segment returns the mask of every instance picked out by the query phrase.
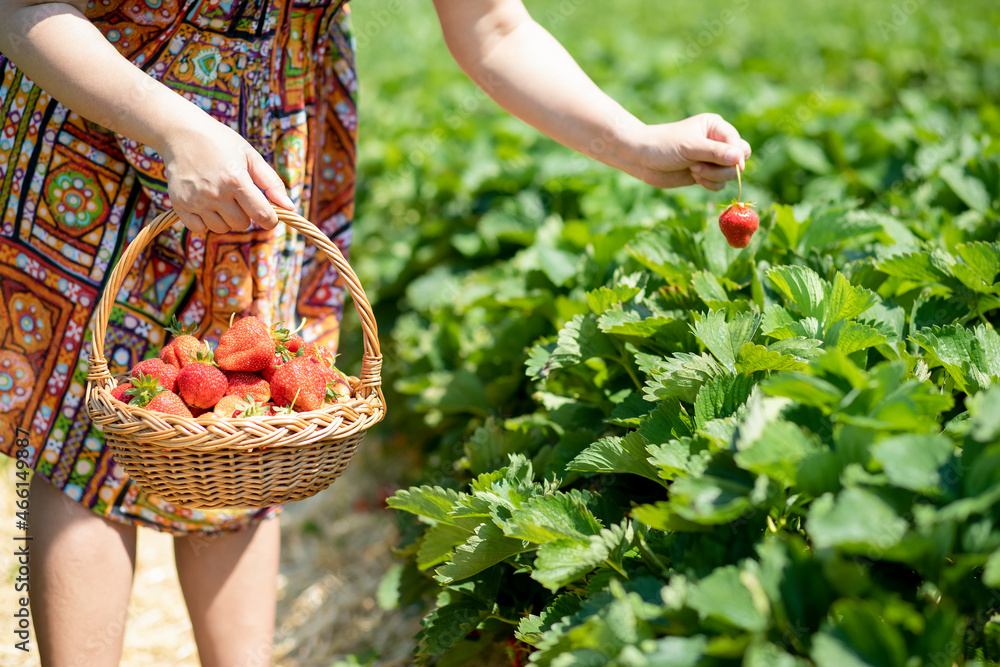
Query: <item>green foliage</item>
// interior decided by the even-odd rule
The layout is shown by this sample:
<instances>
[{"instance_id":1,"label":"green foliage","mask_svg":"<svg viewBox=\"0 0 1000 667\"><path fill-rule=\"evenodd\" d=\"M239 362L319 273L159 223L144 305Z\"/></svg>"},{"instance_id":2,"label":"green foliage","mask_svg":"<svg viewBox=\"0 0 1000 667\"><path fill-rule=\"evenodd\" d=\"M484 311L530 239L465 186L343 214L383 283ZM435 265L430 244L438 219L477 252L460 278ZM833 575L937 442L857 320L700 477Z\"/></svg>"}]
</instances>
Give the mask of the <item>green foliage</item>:
<instances>
[{"instance_id":1,"label":"green foliage","mask_svg":"<svg viewBox=\"0 0 1000 667\"><path fill-rule=\"evenodd\" d=\"M384 606L405 606L425 593L419 661L444 665L477 664L477 653L511 636L531 648L531 665L697 666L730 664L795 666L992 664L1000 659L1000 510L1000 243L1000 105L988 94L1000 85L997 3L924 3L916 13L890 2L784 3L768 0L745 6L713 0L673 11L665 34L661 7L639 0L606 5L544 1L531 8L609 92L650 122L713 109L732 120L754 147L743 188L761 209L762 226L748 249L728 248L716 225L720 195L695 189L659 191L570 154L495 109L449 62L428 7L403 5L394 19L408 36L361 60L364 133L355 265L372 299L384 343L391 430L403 449L420 454L410 487L389 500L402 520L401 566L389 572L378 594ZM359 3L359 29L382 20Z\"/></svg>"}]
</instances>

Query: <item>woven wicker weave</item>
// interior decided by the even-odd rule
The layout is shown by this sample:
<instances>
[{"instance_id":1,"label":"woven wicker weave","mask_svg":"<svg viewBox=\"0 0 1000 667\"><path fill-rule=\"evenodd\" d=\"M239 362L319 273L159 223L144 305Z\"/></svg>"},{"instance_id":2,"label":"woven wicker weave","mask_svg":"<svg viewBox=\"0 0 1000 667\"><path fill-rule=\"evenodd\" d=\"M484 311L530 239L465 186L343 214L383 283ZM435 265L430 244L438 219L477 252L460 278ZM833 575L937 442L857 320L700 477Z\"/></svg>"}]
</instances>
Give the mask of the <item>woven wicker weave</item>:
<instances>
[{"instance_id":1,"label":"woven wicker weave","mask_svg":"<svg viewBox=\"0 0 1000 667\"><path fill-rule=\"evenodd\" d=\"M360 377L351 377L352 400L316 411L286 415L220 419L208 414L195 418L174 416L128 405L111 397L110 392L119 382L110 375L104 352L104 339L115 298L141 251L160 233L179 221L175 212L167 211L139 232L113 270L96 312L88 376L87 403L92 420L102 426L115 458L141 489L175 504L195 508L259 508L309 497L329 486L345 470L367 429L384 418L384 400L381 390L381 356L375 320L370 305L358 279L336 245L310 222L295 214L276 208L280 220L310 239L335 266L352 297L363 328L364 352Z\"/></svg>"}]
</instances>

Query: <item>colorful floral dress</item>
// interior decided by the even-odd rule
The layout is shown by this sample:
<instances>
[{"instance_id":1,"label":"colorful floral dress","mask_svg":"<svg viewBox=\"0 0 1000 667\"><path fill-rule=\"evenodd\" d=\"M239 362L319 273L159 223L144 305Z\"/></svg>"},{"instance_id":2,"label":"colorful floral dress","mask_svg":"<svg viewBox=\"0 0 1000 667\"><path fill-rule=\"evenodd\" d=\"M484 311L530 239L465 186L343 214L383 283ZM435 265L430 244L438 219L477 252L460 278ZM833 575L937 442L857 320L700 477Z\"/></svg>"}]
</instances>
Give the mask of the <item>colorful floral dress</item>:
<instances>
[{"instance_id":1,"label":"colorful floral dress","mask_svg":"<svg viewBox=\"0 0 1000 667\"><path fill-rule=\"evenodd\" d=\"M88 419L84 397L94 307L124 247L145 223L169 206L162 162L151 149L107 130L70 111L39 89L0 53L0 451L10 455L17 427L28 431L33 470L86 507L110 519L176 533L232 531L278 511L200 511L177 507L140 491L114 462L101 434ZM302 214L327 233L346 254L352 232L356 131L356 79L348 13L343 0L92 0L86 14L120 52L136 65L244 136L278 171ZM129 273L109 323L105 347L112 374L126 371L138 361L156 355L166 340L164 327L174 314L184 323L199 323L202 338L218 338L232 314L254 312L271 321L307 318L305 337L336 345L344 294L336 270L290 229L279 228L221 235L175 229L160 235Z\"/></svg>"}]
</instances>

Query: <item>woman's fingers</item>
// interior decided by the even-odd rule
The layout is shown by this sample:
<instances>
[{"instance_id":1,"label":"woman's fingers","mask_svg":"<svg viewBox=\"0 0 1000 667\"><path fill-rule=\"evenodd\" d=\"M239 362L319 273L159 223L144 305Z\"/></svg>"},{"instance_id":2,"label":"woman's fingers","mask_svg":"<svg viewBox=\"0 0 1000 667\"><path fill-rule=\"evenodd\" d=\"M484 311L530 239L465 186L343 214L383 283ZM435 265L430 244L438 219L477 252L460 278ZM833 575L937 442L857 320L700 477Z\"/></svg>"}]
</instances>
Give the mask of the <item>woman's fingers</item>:
<instances>
[{"instance_id":1,"label":"woman's fingers","mask_svg":"<svg viewBox=\"0 0 1000 667\"><path fill-rule=\"evenodd\" d=\"M642 175L641 179L649 185L662 189L666 189L686 186L695 184L696 180L690 170L666 171L654 171L650 170Z\"/></svg>"},{"instance_id":2,"label":"woman's fingers","mask_svg":"<svg viewBox=\"0 0 1000 667\"><path fill-rule=\"evenodd\" d=\"M284 183L274 170L256 151L251 149L248 154L248 173L254 184L260 188L267 199L288 210L294 210L295 206L287 194ZM275 217L275 224L278 222Z\"/></svg>"},{"instance_id":3,"label":"woman's fingers","mask_svg":"<svg viewBox=\"0 0 1000 667\"><path fill-rule=\"evenodd\" d=\"M223 200L219 202L218 212L230 231L241 232L250 229L252 219L246 212L243 206L235 200ZM271 209L272 214L274 209Z\"/></svg>"},{"instance_id":4,"label":"woman's fingers","mask_svg":"<svg viewBox=\"0 0 1000 667\"><path fill-rule=\"evenodd\" d=\"M230 227L216 211L203 211L199 213L201 218L208 230L216 233L223 234L230 231Z\"/></svg>"},{"instance_id":5,"label":"woman's fingers","mask_svg":"<svg viewBox=\"0 0 1000 667\"><path fill-rule=\"evenodd\" d=\"M191 231L197 233L202 233L208 230L200 215L189 212L185 212L176 207L175 209L182 224Z\"/></svg>"},{"instance_id":6,"label":"woman's fingers","mask_svg":"<svg viewBox=\"0 0 1000 667\"><path fill-rule=\"evenodd\" d=\"M245 217L255 222L264 229L273 229L278 223L277 215L268 201L252 182L239 189L235 194L236 198L234 203L238 206Z\"/></svg>"},{"instance_id":7,"label":"woman's fingers","mask_svg":"<svg viewBox=\"0 0 1000 667\"><path fill-rule=\"evenodd\" d=\"M737 178L736 167L723 167L708 163L700 162L693 165L691 170L697 180L701 181L718 183L722 185Z\"/></svg>"}]
</instances>

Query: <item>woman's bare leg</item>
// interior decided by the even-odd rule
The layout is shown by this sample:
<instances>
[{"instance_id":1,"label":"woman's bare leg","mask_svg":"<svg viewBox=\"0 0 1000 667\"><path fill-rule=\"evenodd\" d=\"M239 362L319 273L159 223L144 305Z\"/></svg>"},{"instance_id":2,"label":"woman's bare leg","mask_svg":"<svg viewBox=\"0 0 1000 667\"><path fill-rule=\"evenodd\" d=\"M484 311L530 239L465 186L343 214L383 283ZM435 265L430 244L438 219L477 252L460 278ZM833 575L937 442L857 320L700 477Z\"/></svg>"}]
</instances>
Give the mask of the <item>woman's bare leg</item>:
<instances>
[{"instance_id":1,"label":"woman's bare leg","mask_svg":"<svg viewBox=\"0 0 1000 667\"><path fill-rule=\"evenodd\" d=\"M43 667L117 667L121 654L127 610L135 565L136 547L136 528L106 520L71 499L36 474L30 484L30 550L29 599L40 657Z\"/></svg>"},{"instance_id":2,"label":"woman's bare leg","mask_svg":"<svg viewBox=\"0 0 1000 667\"><path fill-rule=\"evenodd\" d=\"M277 518L271 518L241 532L210 536L177 536L174 542L178 576L192 622L202 667L270 667L275 620L280 538L280 525Z\"/></svg>"}]
</instances>

